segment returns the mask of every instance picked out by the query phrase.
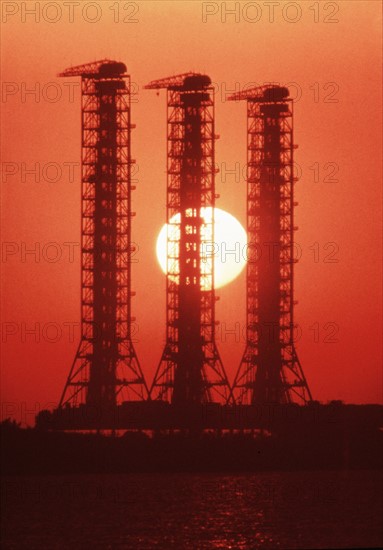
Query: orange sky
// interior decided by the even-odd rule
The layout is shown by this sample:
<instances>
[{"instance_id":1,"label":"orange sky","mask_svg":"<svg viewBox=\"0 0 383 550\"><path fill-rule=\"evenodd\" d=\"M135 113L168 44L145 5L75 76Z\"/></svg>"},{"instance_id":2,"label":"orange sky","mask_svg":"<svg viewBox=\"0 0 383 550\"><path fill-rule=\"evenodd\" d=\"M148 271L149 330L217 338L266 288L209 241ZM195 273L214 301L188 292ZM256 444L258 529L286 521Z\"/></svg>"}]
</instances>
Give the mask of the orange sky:
<instances>
[{"instance_id":1,"label":"orange sky","mask_svg":"<svg viewBox=\"0 0 383 550\"><path fill-rule=\"evenodd\" d=\"M296 318L302 333L296 346L314 397L320 400L341 399L347 402L381 402L381 245L380 233L381 211L381 2L352 0L333 2L278 2L272 23L267 2L226 2L227 9L237 6L237 15L225 14L225 3L208 3L213 14L202 20L202 1L87 2L2 2L2 201L2 388L3 416L13 415L31 424L35 410L59 399L79 338L79 325L74 326L74 339L69 328L79 322L79 247L74 245L74 259L67 243L79 243L80 232L80 99L77 79L58 79L55 74L70 66L107 57L125 62L139 93L133 108L133 153L138 166L133 239L138 245L137 263L133 265L134 313L137 320L137 352L149 384L160 357L165 336L165 280L155 257L155 239L165 219L166 149L165 94L141 89L149 80L191 70L206 72L216 84L216 130L220 137L216 145L216 158L221 171L215 183L220 197L216 205L232 213L245 225L245 182L241 176L224 172L243 167L246 161L246 104L227 102L224 95L250 82L287 84L298 98L295 107L296 160L303 175L297 185L296 238L303 255L296 269ZM241 336L245 320L245 272L234 282L219 291L217 341L230 381L234 376L245 344ZM24 252L37 244L41 250L40 260ZM333 327L332 322L339 328L335 342L325 342ZM24 332L39 324L40 338ZM40 164L40 177L24 172ZM335 264L323 261L336 247ZM37 15L24 13L36 3ZM332 164L338 169L330 182ZM36 87L36 94L24 93Z\"/></svg>"}]
</instances>

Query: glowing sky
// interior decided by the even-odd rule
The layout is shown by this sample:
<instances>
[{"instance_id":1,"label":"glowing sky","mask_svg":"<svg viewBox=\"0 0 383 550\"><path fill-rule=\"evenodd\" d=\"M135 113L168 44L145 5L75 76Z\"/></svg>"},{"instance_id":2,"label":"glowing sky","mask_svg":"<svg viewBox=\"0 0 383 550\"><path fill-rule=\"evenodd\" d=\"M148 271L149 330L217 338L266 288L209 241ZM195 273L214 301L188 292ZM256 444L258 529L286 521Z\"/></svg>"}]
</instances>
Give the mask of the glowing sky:
<instances>
[{"instance_id":1,"label":"glowing sky","mask_svg":"<svg viewBox=\"0 0 383 550\"><path fill-rule=\"evenodd\" d=\"M216 133L221 136L216 145L218 207L234 215L245 226L246 105L227 102L225 96L249 83L277 82L290 86L295 98L296 163L301 178L296 188L297 251L301 257L296 269L296 321L303 331L296 347L314 397L321 400L342 399L347 402L381 402L380 330L381 316L380 220L381 216L381 47L381 3L367 0L330 2L340 8L335 15L324 11L324 3L298 2L302 16L294 23L294 7L287 11L277 6L272 23L264 2L255 2L261 9L261 18L254 22L256 11L224 16L221 5L212 3L211 15L202 20L202 2L119 2L121 12L116 15L116 2L92 2L100 8L74 12L72 23L67 13L42 12L45 2L40 2L40 20L19 11L13 15L3 11L1 55L3 86L2 109L2 253L2 385L3 417L12 414L31 423L38 408L58 401L79 341L80 131L79 80L58 78L54 75L69 66L107 57L125 61L138 94L133 107L133 155L136 159L133 238L138 248L133 267L133 310L137 325L136 349L149 384L165 343L165 279L156 258L156 238L165 221L166 151L166 94L141 89L151 80L191 70L209 73L216 87ZM245 300L245 269L235 281L219 290L217 341L228 375L232 381L244 348ZM41 255L25 253L33 248ZM27 332L36 328L37 336ZM16 2L1 2L8 7Z\"/></svg>"}]
</instances>

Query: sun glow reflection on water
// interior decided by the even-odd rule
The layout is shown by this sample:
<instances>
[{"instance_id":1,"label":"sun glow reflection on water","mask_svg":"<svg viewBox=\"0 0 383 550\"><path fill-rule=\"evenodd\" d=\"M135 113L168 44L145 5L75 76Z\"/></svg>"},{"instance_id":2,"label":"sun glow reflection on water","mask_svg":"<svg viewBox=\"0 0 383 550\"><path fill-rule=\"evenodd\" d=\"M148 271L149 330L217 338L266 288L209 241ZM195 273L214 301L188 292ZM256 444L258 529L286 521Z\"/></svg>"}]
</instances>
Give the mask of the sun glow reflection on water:
<instances>
[{"instance_id":1,"label":"sun glow reflection on water","mask_svg":"<svg viewBox=\"0 0 383 550\"><path fill-rule=\"evenodd\" d=\"M15 477L7 477L3 483L2 498L5 503L4 524L4 547L21 549L40 548L161 549L194 550L235 548L243 550L264 549L354 547L380 547L382 541L381 518L382 512L381 471L358 471L342 472L322 471L318 472L263 472L245 475L193 474L116 474Z\"/></svg>"}]
</instances>

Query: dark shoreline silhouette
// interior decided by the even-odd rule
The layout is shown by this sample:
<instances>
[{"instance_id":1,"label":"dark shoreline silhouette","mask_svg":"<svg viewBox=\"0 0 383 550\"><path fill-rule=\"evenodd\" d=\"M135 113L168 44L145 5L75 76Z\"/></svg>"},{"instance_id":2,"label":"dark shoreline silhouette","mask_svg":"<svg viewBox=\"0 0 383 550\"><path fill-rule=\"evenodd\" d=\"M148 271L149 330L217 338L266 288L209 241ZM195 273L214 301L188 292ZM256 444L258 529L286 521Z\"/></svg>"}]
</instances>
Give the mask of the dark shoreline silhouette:
<instances>
[{"instance_id":1,"label":"dark shoreline silhouette","mask_svg":"<svg viewBox=\"0 0 383 550\"><path fill-rule=\"evenodd\" d=\"M23 429L9 419L0 424L1 438L1 459L3 475L87 473L182 472L236 472L350 469L382 469L383 433L380 420L383 407L378 405L343 405L337 403L327 406L320 406L328 421L279 423L271 430L236 431L174 432L152 432L150 436L142 431L127 431L123 435L113 436L97 433L53 431L34 428ZM337 408L340 415L337 420L328 409Z\"/></svg>"}]
</instances>

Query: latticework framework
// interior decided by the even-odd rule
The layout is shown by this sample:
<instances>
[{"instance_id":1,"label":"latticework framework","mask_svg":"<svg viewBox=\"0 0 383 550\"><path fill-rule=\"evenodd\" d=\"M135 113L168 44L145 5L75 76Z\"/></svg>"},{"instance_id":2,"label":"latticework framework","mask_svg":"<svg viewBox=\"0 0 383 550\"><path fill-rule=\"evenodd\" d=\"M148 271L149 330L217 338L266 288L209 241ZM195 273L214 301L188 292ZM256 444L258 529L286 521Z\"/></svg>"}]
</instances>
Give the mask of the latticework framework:
<instances>
[{"instance_id":1,"label":"latticework framework","mask_svg":"<svg viewBox=\"0 0 383 550\"><path fill-rule=\"evenodd\" d=\"M167 271L166 294L167 298L166 343L151 389L151 397L177 404L199 404L209 402L226 402L230 394L229 384L215 342L215 314L214 257L207 253L214 239L215 174L214 149L214 94L207 76L189 73L150 83L147 88L167 88L168 99L167 122L168 126L167 199Z\"/></svg>"},{"instance_id":2,"label":"latticework framework","mask_svg":"<svg viewBox=\"0 0 383 550\"><path fill-rule=\"evenodd\" d=\"M130 79L123 64L106 60L66 70L61 76L81 76L82 96L82 167L81 322L82 332L81 339L60 403L60 407L69 404L73 406L83 403L98 407L112 407L125 399L144 399L148 393L145 381L132 343L131 284L131 257L132 253L131 236L131 164Z\"/></svg>"},{"instance_id":3,"label":"latticework framework","mask_svg":"<svg viewBox=\"0 0 383 550\"><path fill-rule=\"evenodd\" d=\"M232 96L232 100L247 99L248 138L247 207L248 254L247 269L247 315L246 348L233 385L233 395L237 403L248 404L272 402L276 403L305 402L311 400L311 395L294 346L294 261L294 186L295 180L293 172L293 103L286 88L268 86L254 89Z\"/></svg>"}]
</instances>

